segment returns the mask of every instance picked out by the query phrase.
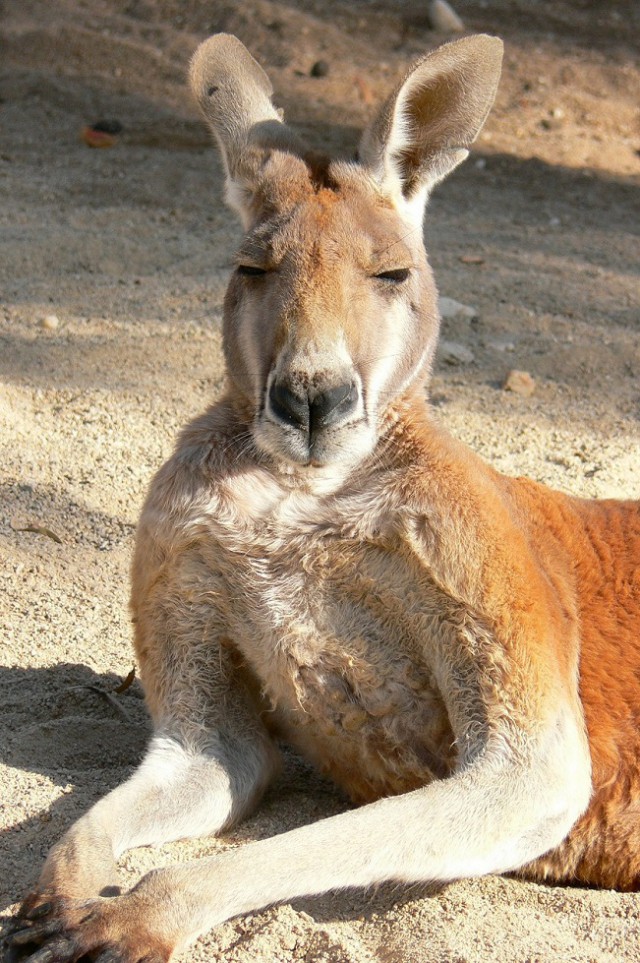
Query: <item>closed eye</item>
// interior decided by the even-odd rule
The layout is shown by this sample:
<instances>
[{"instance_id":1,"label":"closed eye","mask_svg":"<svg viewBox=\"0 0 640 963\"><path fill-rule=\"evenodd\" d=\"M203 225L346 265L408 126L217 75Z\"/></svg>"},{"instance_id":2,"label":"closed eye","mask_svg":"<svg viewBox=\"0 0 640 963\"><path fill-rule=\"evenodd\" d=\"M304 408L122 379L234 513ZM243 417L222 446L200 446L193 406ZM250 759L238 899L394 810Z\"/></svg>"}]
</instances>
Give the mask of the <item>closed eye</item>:
<instances>
[{"instance_id":1,"label":"closed eye","mask_svg":"<svg viewBox=\"0 0 640 963\"><path fill-rule=\"evenodd\" d=\"M257 277L264 276L267 272L266 268L261 268L254 265L242 264L237 265L237 273L247 277Z\"/></svg>"},{"instance_id":2,"label":"closed eye","mask_svg":"<svg viewBox=\"0 0 640 963\"><path fill-rule=\"evenodd\" d=\"M410 274L410 269L406 268L400 268L382 272L375 275L376 279L393 283L395 284L399 284L407 280Z\"/></svg>"}]
</instances>

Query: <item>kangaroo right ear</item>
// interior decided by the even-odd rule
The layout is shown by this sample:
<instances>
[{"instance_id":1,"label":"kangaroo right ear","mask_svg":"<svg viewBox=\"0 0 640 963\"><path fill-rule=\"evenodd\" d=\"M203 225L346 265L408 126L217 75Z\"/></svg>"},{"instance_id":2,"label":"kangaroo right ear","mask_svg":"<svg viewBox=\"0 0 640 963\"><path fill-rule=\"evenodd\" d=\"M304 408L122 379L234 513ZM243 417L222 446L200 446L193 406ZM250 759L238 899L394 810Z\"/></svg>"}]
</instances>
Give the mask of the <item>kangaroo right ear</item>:
<instances>
[{"instance_id":1,"label":"kangaroo right ear","mask_svg":"<svg viewBox=\"0 0 640 963\"><path fill-rule=\"evenodd\" d=\"M226 172L226 200L239 213L246 227L251 219L250 204L259 171L272 149L293 150L296 144L295 137L282 121L282 114L271 104L272 86L266 74L237 38L227 34L216 34L200 45L193 56L190 68L190 85L203 114L219 145Z\"/></svg>"},{"instance_id":2,"label":"kangaroo right ear","mask_svg":"<svg viewBox=\"0 0 640 963\"><path fill-rule=\"evenodd\" d=\"M467 157L470 146L479 132L493 103L500 75L503 45L497 37L478 35L443 45L416 63L389 98L361 140L359 152L361 162L410 218L421 222L425 203L432 188Z\"/></svg>"}]
</instances>

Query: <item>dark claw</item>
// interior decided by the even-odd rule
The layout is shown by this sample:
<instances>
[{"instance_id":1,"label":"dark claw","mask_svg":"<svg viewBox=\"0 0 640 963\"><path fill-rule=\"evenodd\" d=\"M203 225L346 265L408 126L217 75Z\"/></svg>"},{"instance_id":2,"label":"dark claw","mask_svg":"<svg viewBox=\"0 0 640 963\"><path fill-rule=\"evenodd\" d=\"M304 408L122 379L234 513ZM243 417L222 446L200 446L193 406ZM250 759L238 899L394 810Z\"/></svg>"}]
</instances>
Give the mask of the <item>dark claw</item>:
<instances>
[{"instance_id":1,"label":"dark claw","mask_svg":"<svg viewBox=\"0 0 640 963\"><path fill-rule=\"evenodd\" d=\"M54 950L50 947L43 947L38 950L28 958L29 963L52 963L55 959Z\"/></svg>"},{"instance_id":2,"label":"dark claw","mask_svg":"<svg viewBox=\"0 0 640 963\"><path fill-rule=\"evenodd\" d=\"M3 960L4 958L4 963L18 963L19 959L21 955L17 949L9 944L8 941L5 941L4 948L5 950Z\"/></svg>"},{"instance_id":3,"label":"dark claw","mask_svg":"<svg viewBox=\"0 0 640 963\"><path fill-rule=\"evenodd\" d=\"M49 914L53 908L53 904L50 902L46 902L36 906L31 910L24 914L24 918L30 921L36 921Z\"/></svg>"},{"instance_id":4,"label":"dark claw","mask_svg":"<svg viewBox=\"0 0 640 963\"><path fill-rule=\"evenodd\" d=\"M30 927L15 931L7 937L7 942L12 945L21 946L36 942L40 942L44 939L59 933L62 929L63 923L57 919L48 920Z\"/></svg>"},{"instance_id":5,"label":"dark claw","mask_svg":"<svg viewBox=\"0 0 640 963\"><path fill-rule=\"evenodd\" d=\"M24 963L67 963L75 958L75 948L73 942L68 940L55 940L38 950L27 959Z\"/></svg>"},{"instance_id":6,"label":"dark claw","mask_svg":"<svg viewBox=\"0 0 640 963\"><path fill-rule=\"evenodd\" d=\"M118 950L114 948L107 948L95 958L94 963L121 963L122 957Z\"/></svg>"}]
</instances>

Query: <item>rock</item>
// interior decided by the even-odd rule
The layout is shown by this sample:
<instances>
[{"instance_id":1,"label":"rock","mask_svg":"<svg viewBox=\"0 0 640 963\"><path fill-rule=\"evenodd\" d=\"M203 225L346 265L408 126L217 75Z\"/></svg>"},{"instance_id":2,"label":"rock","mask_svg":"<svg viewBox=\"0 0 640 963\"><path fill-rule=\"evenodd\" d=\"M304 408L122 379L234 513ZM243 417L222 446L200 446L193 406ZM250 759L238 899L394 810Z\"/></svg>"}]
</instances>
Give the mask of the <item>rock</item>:
<instances>
[{"instance_id":1,"label":"rock","mask_svg":"<svg viewBox=\"0 0 640 963\"><path fill-rule=\"evenodd\" d=\"M438 303L439 312L442 319L447 320L465 320L470 322L478 319L479 315L477 309L463 304L451 298L445 297L440 297Z\"/></svg>"},{"instance_id":2,"label":"rock","mask_svg":"<svg viewBox=\"0 0 640 963\"><path fill-rule=\"evenodd\" d=\"M60 322L58 317L54 313L46 316L42 319L40 323L41 327L47 330L56 330L59 326Z\"/></svg>"},{"instance_id":3,"label":"rock","mask_svg":"<svg viewBox=\"0 0 640 963\"><path fill-rule=\"evenodd\" d=\"M506 378L503 385L504 390L513 392L523 397L530 397L534 392L536 388L536 382L529 372L516 369L512 369L509 373Z\"/></svg>"},{"instance_id":4,"label":"rock","mask_svg":"<svg viewBox=\"0 0 640 963\"><path fill-rule=\"evenodd\" d=\"M117 135L121 133L123 129L122 123L116 119L101 119L90 125L86 126L82 129L81 136L86 145L93 148L100 148L111 147L115 145L117 141Z\"/></svg>"},{"instance_id":5,"label":"rock","mask_svg":"<svg viewBox=\"0 0 640 963\"><path fill-rule=\"evenodd\" d=\"M329 63L325 60L320 59L313 64L310 70L310 76L315 77L323 77L328 75L330 71Z\"/></svg>"},{"instance_id":6,"label":"rock","mask_svg":"<svg viewBox=\"0 0 640 963\"><path fill-rule=\"evenodd\" d=\"M97 121L91 125L92 131L102 132L113 136L117 135L123 131L123 125L118 119L105 119Z\"/></svg>"},{"instance_id":7,"label":"rock","mask_svg":"<svg viewBox=\"0 0 640 963\"><path fill-rule=\"evenodd\" d=\"M92 127L86 126L81 130L81 137L83 141L88 147L95 148L109 148L114 146L117 141L117 137L106 132L97 130Z\"/></svg>"},{"instance_id":8,"label":"rock","mask_svg":"<svg viewBox=\"0 0 640 963\"><path fill-rule=\"evenodd\" d=\"M561 118L556 113L551 113L550 116L542 118L540 121L540 125L544 130L553 131L561 129L563 125Z\"/></svg>"},{"instance_id":9,"label":"rock","mask_svg":"<svg viewBox=\"0 0 640 963\"><path fill-rule=\"evenodd\" d=\"M465 29L464 23L446 0L431 0L428 9L428 14L431 25L434 30L447 33L454 33L463 32Z\"/></svg>"},{"instance_id":10,"label":"rock","mask_svg":"<svg viewBox=\"0 0 640 963\"><path fill-rule=\"evenodd\" d=\"M499 339L488 342L487 347L499 352L503 353L507 352L511 353L515 351L515 343L513 340L503 339Z\"/></svg>"},{"instance_id":11,"label":"rock","mask_svg":"<svg viewBox=\"0 0 640 963\"><path fill-rule=\"evenodd\" d=\"M472 351L466 346L456 342L441 340L438 349L438 355L441 361L447 364L452 365L468 364L474 361L474 356Z\"/></svg>"}]
</instances>

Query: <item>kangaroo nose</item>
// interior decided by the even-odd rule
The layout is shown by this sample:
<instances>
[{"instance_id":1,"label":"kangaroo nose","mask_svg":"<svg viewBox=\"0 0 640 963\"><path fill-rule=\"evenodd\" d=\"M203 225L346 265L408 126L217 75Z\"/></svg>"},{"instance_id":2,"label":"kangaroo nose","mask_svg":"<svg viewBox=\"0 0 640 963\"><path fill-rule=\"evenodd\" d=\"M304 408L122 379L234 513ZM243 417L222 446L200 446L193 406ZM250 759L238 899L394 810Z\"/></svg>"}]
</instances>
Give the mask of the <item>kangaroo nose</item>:
<instances>
[{"instance_id":1,"label":"kangaroo nose","mask_svg":"<svg viewBox=\"0 0 640 963\"><path fill-rule=\"evenodd\" d=\"M311 432L344 421L354 410L358 400L358 389L354 383L346 383L317 394L311 401L310 406L309 424Z\"/></svg>"},{"instance_id":2,"label":"kangaroo nose","mask_svg":"<svg viewBox=\"0 0 640 963\"><path fill-rule=\"evenodd\" d=\"M269 393L269 401L272 413L283 422L306 431L309 429L309 404L307 395L301 396L296 394L282 382L273 381Z\"/></svg>"},{"instance_id":3,"label":"kangaroo nose","mask_svg":"<svg viewBox=\"0 0 640 963\"><path fill-rule=\"evenodd\" d=\"M295 393L285 383L273 381L269 393L269 401L272 413L283 422L306 432L312 433L345 420L355 410L358 400L358 387L353 381L310 395L306 393Z\"/></svg>"}]
</instances>

